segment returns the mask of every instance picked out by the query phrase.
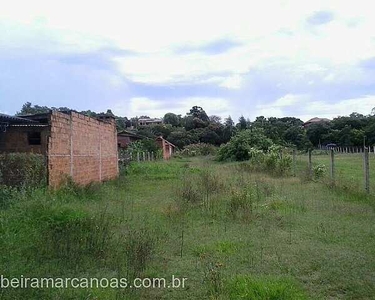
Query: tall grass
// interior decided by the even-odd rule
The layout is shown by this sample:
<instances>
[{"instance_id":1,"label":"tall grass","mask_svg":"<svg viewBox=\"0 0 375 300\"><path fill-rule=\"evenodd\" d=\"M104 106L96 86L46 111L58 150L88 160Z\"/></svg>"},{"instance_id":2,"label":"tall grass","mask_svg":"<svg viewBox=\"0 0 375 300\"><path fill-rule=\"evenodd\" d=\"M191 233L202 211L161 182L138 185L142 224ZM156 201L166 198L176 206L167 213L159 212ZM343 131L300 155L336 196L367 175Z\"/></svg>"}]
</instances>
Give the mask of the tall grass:
<instances>
[{"instance_id":1,"label":"tall grass","mask_svg":"<svg viewBox=\"0 0 375 300\"><path fill-rule=\"evenodd\" d=\"M371 299L375 291L375 285L372 278L375 271L374 238L375 213L367 198L350 195L337 188L333 189L317 181L301 181L298 177L269 175L263 169L260 173L247 163L219 163L208 159L192 158L188 161L178 160L131 164L118 180L84 188L69 184L56 191L41 189L8 191L12 200L0 210L0 267L7 276L96 277L169 277L173 275L188 278L188 286L183 289L161 289L119 290L113 289L65 290L15 290L7 289L0 291L1 299L307 299Z\"/></svg>"}]
</instances>

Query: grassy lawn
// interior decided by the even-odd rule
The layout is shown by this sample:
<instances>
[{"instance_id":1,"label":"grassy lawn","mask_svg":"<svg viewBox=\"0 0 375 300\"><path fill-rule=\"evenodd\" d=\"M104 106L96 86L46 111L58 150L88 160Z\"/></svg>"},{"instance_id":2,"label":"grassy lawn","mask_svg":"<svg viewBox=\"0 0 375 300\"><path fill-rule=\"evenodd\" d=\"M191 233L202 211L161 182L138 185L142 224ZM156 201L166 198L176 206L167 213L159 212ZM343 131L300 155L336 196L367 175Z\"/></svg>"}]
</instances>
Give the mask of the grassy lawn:
<instances>
[{"instance_id":1,"label":"grassy lawn","mask_svg":"<svg viewBox=\"0 0 375 300\"><path fill-rule=\"evenodd\" d=\"M0 289L0 299L373 299L375 292L375 199L354 193L347 193L340 189L331 189L322 183L302 180L298 177L276 177L251 171L247 163L218 163L208 159L195 158L148 163L133 164L118 180L88 187L84 189L70 186L56 192L37 190L23 193L9 192L0 194L0 265L3 276L46 277L95 277L158 278L187 277L185 288L113 289ZM360 163L360 158L342 159L338 155L337 166L344 169L355 167ZM324 156L314 157L314 161L325 163L329 160ZM342 171L345 178L354 172ZM354 178L360 176L361 164Z\"/></svg>"}]
</instances>

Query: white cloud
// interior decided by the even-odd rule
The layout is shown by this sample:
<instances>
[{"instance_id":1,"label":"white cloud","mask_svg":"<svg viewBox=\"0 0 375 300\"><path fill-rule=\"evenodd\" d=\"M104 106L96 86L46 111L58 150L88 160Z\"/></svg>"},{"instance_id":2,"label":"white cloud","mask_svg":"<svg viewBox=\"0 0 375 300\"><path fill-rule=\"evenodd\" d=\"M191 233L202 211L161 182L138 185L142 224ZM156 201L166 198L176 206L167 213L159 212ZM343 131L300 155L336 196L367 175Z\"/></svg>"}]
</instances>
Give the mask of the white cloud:
<instances>
[{"instance_id":1,"label":"white cloud","mask_svg":"<svg viewBox=\"0 0 375 300\"><path fill-rule=\"evenodd\" d=\"M271 106L280 107L285 107L293 105L299 102L305 101L306 99L306 95L298 95L288 94L276 100L276 102Z\"/></svg>"},{"instance_id":2,"label":"white cloud","mask_svg":"<svg viewBox=\"0 0 375 300\"><path fill-rule=\"evenodd\" d=\"M300 117L307 119L318 116L319 117L336 118L334 117L347 115L352 112L360 113L366 115L370 114L371 110L375 107L375 95L369 95L359 98L346 99L335 103L329 103L321 101L310 101L308 105L304 110L304 114Z\"/></svg>"},{"instance_id":3,"label":"white cloud","mask_svg":"<svg viewBox=\"0 0 375 300\"><path fill-rule=\"evenodd\" d=\"M142 57L130 57L116 60L124 75L135 81L151 83L166 83L193 80L198 76L216 72L232 73L233 77L218 84L232 88L238 88L239 84L238 76L267 61L287 58L302 64L309 60L308 71L317 72L325 68L313 62L329 60L335 63L351 63L370 56L375 52L375 45L370 37L375 35L375 26L373 17L365 0L351 5L340 1L315 1L308 3L295 0L275 2L270 0L254 3L247 1L203 1L194 0L183 3L170 0L152 1L110 1L102 2L82 1L78 2L70 0L59 3L47 1L37 0L32 2L12 1L2 6L0 18L14 21L32 28L26 37L24 31L14 34L14 27L8 36L2 39L17 45L17 40L22 44L35 41L46 35L55 39L71 50L78 46L81 51L112 45L144 53ZM187 55L176 54L172 50L179 46L188 45L200 46L210 41L227 38L234 39L242 43L242 47L221 55L212 56L202 53ZM335 20L313 32L305 24L305 20L313 12L320 10L334 11ZM362 20L356 27L348 27L346 23L354 18ZM292 32L288 36L279 32ZM46 46L41 43L40 48Z\"/></svg>"},{"instance_id":4,"label":"white cloud","mask_svg":"<svg viewBox=\"0 0 375 300\"><path fill-rule=\"evenodd\" d=\"M328 103L323 101L311 99L310 95L298 95L288 94L267 105L258 105L254 117L260 115L267 117L279 117L292 116L296 114L304 121L314 117L320 117L333 118L350 114L351 112L355 112L368 115L375 106L375 95L368 95L364 97L342 100L335 103Z\"/></svg>"},{"instance_id":5,"label":"white cloud","mask_svg":"<svg viewBox=\"0 0 375 300\"><path fill-rule=\"evenodd\" d=\"M222 117L227 117L229 114L229 110L230 106L228 100L221 98L199 97L188 97L180 99L153 99L145 97L135 97L127 101L118 101L114 107L113 112L118 115L136 116L145 115L152 117L163 117L165 113L170 112L177 114L185 115L193 106L202 106L208 115L218 115Z\"/></svg>"},{"instance_id":6,"label":"white cloud","mask_svg":"<svg viewBox=\"0 0 375 300\"><path fill-rule=\"evenodd\" d=\"M229 89L238 89L241 87L242 79L240 75L236 75L229 77L223 80L220 86L225 87Z\"/></svg>"},{"instance_id":7,"label":"white cloud","mask_svg":"<svg viewBox=\"0 0 375 300\"><path fill-rule=\"evenodd\" d=\"M205 1L193 0L184 2L171 0L149 1L122 1L108 0L104 2L67 0L62 2L39 0L29 1L13 0L2 4L0 15L0 54L8 49L7 56L19 52L21 56L32 55L34 51L47 54L92 52L104 48L125 49L135 51L137 55L112 58L120 73L109 78L113 90L125 85L126 80L157 85L211 83L235 93L252 85L255 81L246 81L246 76L250 71L278 68L277 80L279 89L286 88L288 82L299 84L299 80L313 88L321 82L343 84L350 82L369 83L370 78L356 66L359 61L375 55L375 21L369 0L359 0L355 2L336 0L329 1L267 0L259 2L244 0L220 1L209 0ZM350 113L353 106L343 103L344 108L321 101L315 101L308 107L306 103L311 95L306 91L285 90L286 95L278 99L270 106L261 105L252 113L282 115L303 102L307 114L329 114L329 110ZM227 115L234 111L237 115L243 107L232 107L225 98L199 97L189 98L181 94L179 99L174 101L173 108L183 114L193 105L201 105L211 114ZM134 95L130 100L118 102L126 108L125 115L148 114L155 116L163 115L168 108L162 105L167 101L156 96L139 97ZM239 45L225 52L213 55L203 51L179 53L176 49L191 45L195 50L217 40L230 40ZM310 26L306 20L316 11L332 12L333 18L331 22L317 26ZM367 108L364 98L371 103L371 96L351 100L353 105L357 101Z\"/></svg>"}]
</instances>

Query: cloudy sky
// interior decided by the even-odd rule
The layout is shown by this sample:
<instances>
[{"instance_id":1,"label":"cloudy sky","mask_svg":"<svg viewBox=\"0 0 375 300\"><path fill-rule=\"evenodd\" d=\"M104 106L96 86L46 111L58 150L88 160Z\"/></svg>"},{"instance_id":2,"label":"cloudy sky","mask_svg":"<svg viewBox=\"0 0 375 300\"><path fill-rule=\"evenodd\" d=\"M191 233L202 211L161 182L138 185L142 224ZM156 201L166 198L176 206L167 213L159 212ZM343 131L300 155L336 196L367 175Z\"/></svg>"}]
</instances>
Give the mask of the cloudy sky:
<instances>
[{"instance_id":1,"label":"cloudy sky","mask_svg":"<svg viewBox=\"0 0 375 300\"><path fill-rule=\"evenodd\" d=\"M375 18L371 1L301 1L249 1L174 0L142 1L76 1L22 1L12 0L2 4L0 11L0 112L14 114L25 102L56 107L64 106L79 110L103 111L110 107L115 114L125 116L147 115L158 117L170 112L185 114L192 105L200 105L211 115L254 118L259 115L270 116L295 116L305 120L315 116L330 118L355 112L369 114L375 105Z\"/></svg>"}]
</instances>

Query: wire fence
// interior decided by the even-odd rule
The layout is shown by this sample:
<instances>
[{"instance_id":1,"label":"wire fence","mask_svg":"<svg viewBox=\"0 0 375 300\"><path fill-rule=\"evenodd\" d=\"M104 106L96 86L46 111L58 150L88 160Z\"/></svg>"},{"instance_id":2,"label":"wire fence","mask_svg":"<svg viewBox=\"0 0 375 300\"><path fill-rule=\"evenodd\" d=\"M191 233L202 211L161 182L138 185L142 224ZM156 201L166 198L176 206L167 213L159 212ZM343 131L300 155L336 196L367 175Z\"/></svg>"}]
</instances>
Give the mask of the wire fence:
<instances>
[{"instance_id":1,"label":"wire fence","mask_svg":"<svg viewBox=\"0 0 375 300\"><path fill-rule=\"evenodd\" d=\"M125 165L125 166L133 162L142 163L140 162L153 161L159 160L163 159L161 151L152 152L146 151L138 151L122 150L120 151L119 152L119 164L121 165Z\"/></svg>"},{"instance_id":2,"label":"wire fence","mask_svg":"<svg viewBox=\"0 0 375 300\"><path fill-rule=\"evenodd\" d=\"M341 186L346 189L355 190L368 193L375 194L375 180L371 177L375 175L375 152L373 147L342 147L325 150L311 150L303 154L299 154L295 151L291 154L293 158L292 172L296 176L302 175L311 179L322 180L333 185Z\"/></svg>"}]
</instances>

